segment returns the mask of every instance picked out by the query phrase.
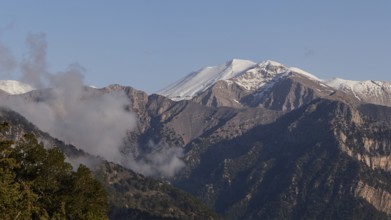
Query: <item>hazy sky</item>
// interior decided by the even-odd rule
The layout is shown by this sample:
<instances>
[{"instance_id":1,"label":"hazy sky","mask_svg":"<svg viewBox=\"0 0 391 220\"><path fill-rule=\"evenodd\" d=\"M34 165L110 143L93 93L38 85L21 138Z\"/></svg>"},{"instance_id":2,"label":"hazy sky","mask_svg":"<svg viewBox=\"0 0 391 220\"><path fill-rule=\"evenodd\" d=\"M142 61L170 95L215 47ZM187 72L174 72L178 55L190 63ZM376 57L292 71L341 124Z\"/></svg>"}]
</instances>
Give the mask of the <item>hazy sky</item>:
<instances>
[{"instance_id":1,"label":"hazy sky","mask_svg":"<svg viewBox=\"0 0 391 220\"><path fill-rule=\"evenodd\" d=\"M391 1L348 0L344 1L331 0L327 1L250 1L209 0L187 1L180 0L106 1L91 0L75 1L0 1L0 44L7 47L19 62L26 54L26 38L29 33L45 33L47 42L47 62L51 71L62 71L71 64L78 63L86 69L85 82L100 87L115 83L131 86L151 93L204 66L221 64L233 58L248 59L257 62L269 59L277 61L289 66L296 66L324 79L335 77L356 80L370 79L391 81ZM18 79L17 70L11 78Z\"/></svg>"}]
</instances>

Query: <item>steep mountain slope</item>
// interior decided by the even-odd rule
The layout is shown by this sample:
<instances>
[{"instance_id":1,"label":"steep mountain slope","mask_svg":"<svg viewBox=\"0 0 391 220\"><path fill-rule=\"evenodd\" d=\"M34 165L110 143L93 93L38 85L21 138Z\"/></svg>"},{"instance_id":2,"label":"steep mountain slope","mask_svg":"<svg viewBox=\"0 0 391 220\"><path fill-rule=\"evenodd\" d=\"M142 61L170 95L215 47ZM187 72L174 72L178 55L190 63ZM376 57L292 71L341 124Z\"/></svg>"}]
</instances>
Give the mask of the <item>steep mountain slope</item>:
<instances>
[{"instance_id":1,"label":"steep mountain slope","mask_svg":"<svg viewBox=\"0 0 391 220\"><path fill-rule=\"evenodd\" d=\"M67 160L75 166L83 161L89 165L94 172L95 177L103 183L107 192L109 192L110 212L110 219L211 219L220 219L220 217L204 205L188 194L169 185L169 184L147 177L124 168L117 164L105 162L102 158L98 158L90 155L82 151L71 145L67 145L62 142L51 137L48 134L41 131L17 113L7 109L0 108L0 123L6 123L9 128L5 131L0 133L0 139L17 140L22 139L25 134L32 134L38 138L46 147L59 147L67 156Z\"/></svg>"},{"instance_id":2,"label":"steep mountain slope","mask_svg":"<svg viewBox=\"0 0 391 220\"><path fill-rule=\"evenodd\" d=\"M176 102L162 96L153 94L149 96L145 93L126 86L112 85L101 90L104 91L124 91L132 102L131 110L137 114L138 122L137 129L129 133L129 147L136 146L142 148L152 141L155 143L167 143L172 146L178 146L183 147L193 140L207 134L212 134L224 131L230 132L231 138L239 136L256 125L272 122L283 113L277 111L261 108L255 109L249 108L245 109L225 108L207 107L189 100L185 100Z\"/></svg>"},{"instance_id":3,"label":"steep mountain slope","mask_svg":"<svg viewBox=\"0 0 391 220\"><path fill-rule=\"evenodd\" d=\"M389 138L391 134L390 125L382 120L391 117L391 108L374 105L363 105L356 99L342 92L336 91L322 98L313 98L290 112L268 110L262 107L252 108L209 107L190 101L175 102L158 95L147 96L126 87L115 86L115 89L129 90L128 94L132 100L143 100L137 104L137 109L145 109L145 112L138 112L142 122L149 122L136 132L132 133L129 146L137 146L140 153L147 142L151 140L157 143L184 146L186 166L182 172L171 179L174 185L194 194L229 219L310 219L314 218L341 219L351 218L358 219L388 219L390 214L391 194L389 166L391 145Z\"/></svg>"},{"instance_id":4,"label":"steep mountain slope","mask_svg":"<svg viewBox=\"0 0 391 220\"><path fill-rule=\"evenodd\" d=\"M295 68L288 68L276 62L271 61L267 61L256 65L238 76L224 81L220 81L216 83L203 92L194 97L192 100L208 106L226 106L239 108L248 107L257 107L261 106L270 109L282 111L289 111L297 108L317 98L328 96L336 91L336 90L326 85L314 76L299 69Z\"/></svg>"},{"instance_id":5,"label":"steep mountain slope","mask_svg":"<svg viewBox=\"0 0 391 220\"><path fill-rule=\"evenodd\" d=\"M91 97L112 93L123 92L131 104L124 107L137 115L137 124L134 129L129 130L121 152L130 160L153 163L155 160L143 160L154 153L174 149L180 151L178 159L185 165L168 176L157 172L148 173L194 195L228 219L389 219L391 214L391 110L387 105L387 83L380 86L376 83L358 84L349 90L351 82L323 81L297 68L288 68L276 62L268 61L257 64L249 62L244 66L242 61L234 61L217 67L204 69L171 86L166 95L171 99L156 94L150 95L127 86L113 85L101 89L87 88ZM206 207L199 208L199 203L190 201L179 192L174 192L162 182L156 181L113 164L104 164L96 174L105 183L112 196L112 204L116 204L112 214L116 218L123 214L137 218L186 218L193 215L195 209L198 216L216 218ZM48 97L48 91L40 90L21 95L26 100L44 102ZM161 208L162 204L147 202L158 198L170 204L170 208ZM145 172L136 166L134 172ZM188 201L192 206L188 206L180 201ZM116 200L117 195L125 195ZM161 167L153 166L157 171Z\"/></svg>"},{"instance_id":6,"label":"steep mountain slope","mask_svg":"<svg viewBox=\"0 0 391 220\"><path fill-rule=\"evenodd\" d=\"M189 99L193 98L196 94L201 92L208 88L216 82L222 80L229 79L236 76L245 70L255 65L253 62L245 60L240 60L234 59L222 65L210 67L206 67L198 71L194 72L190 74L184 78L174 83L166 88L159 91L157 93L170 98L177 101L180 100Z\"/></svg>"},{"instance_id":7,"label":"steep mountain slope","mask_svg":"<svg viewBox=\"0 0 391 220\"><path fill-rule=\"evenodd\" d=\"M353 106L340 102L329 100L316 100L305 106L281 117L274 123L255 127L242 136L229 141L223 139L217 142L213 138L205 137L192 143L186 160L190 163L196 159L200 162L195 166L190 168L182 178L178 178L175 184L196 195L213 206L228 219L368 219L388 219L387 215L381 213L380 211L391 214L390 188L391 179L388 164L379 162L384 157L389 158L391 147L384 138L391 135L390 127L381 126L370 120ZM367 136L372 137L368 141Z\"/></svg>"},{"instance_id":8,"label":"steep mountain slope","mask_svg":"<svg viewBox=\"0 0 391 220\"><path fill-rule=\"evenodd\" d=\"M186 193L168 184L133 172L118 165L111 163L104 163L95 171L98 179L104 183L108 193L111 207L110 210L110 219L162 219L207 219L211 220L220 218L214 211L203 204Z\"/></svg>"}]
</instances>

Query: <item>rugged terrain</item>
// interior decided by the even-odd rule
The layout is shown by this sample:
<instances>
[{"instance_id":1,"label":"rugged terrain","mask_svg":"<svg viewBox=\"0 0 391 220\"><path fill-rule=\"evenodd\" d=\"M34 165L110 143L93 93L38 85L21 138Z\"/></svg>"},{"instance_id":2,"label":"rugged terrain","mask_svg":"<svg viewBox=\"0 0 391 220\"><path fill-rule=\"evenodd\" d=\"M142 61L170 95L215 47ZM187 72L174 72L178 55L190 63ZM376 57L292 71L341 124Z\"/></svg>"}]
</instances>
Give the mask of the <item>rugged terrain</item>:
<instances>
[{"instance_id":1,"label":"rugged terrain","mask_svg":"<svg viewBox=\"0 0 391 220\"><path fill-rule=\"evenodd\" d=\"M146 106L152 111L147 116L154 124L137 134L137 144L141 147L146 136L158 142L164 142L185 146L185 154L186 168L172 180L173 184L195 195L228 219L309 219L313 218L340 219L352 218L357 219L387 219L390 213L390 135L391 137L389 119L391 111L389 107L361 103L343 93L337 91L323 98L317 98L302 104L292 111L279 111L262 107L252 108L208 107L189 101L173 102L158 96L149 96ZM150 108L154 106L160 107L156 110Z\"/></svg>"},{"instance_id":2,"label":"rugged terrain","mask_svg":"<svg viewBox=\"0 0 391 220\"><path fill-rule=\"evenodd\" d=\"M53 138L48 134L39 130L39 129L17 113L8 109L0 109L0 119L1 123L5 123L10 128L0 133L1 140L12 140L15 142L22 139L25 134L32 134L47 148L59 147L67 157L67 161L71 163L76 170L81 157L86 161L90 161L89 166L93 171L95 176L104 186L108 195L110 210L109 215L110 219L221 219L215 212L187 193L173 187L168 183L153 179L136 173L117 164L111 163L106 161L102 158L96 157L63 142Z\"/></svg>"},{"instance_id":3,"label":"rugged terrain","mask_svg":"<svg viewBox=\"0 0 391 220\"><path fill-rule=\"evenodd\" d=\"M227 219L389 219L391 215L391 119L390 83L372 81L358 82L338 79L322 80L298 68L290 68L273 61L257 63L240 60L233 60L220 66L204 68L189 75L155 94L150 95L127 86L113 85L101 89L85 88L95 96L119 92L125 94L131 104L125 108L136 115L136 127L129 129L121 152L131 161L142 161L158 149L150 147L152 143L160 148L181 149L180 159L185 165L171 175L159 173L152 174L157 181L110 162L99 166L97 177L105 183L113 205L112 218L118 218L117 213L138 218L142 215L159 218L218 218L215 214L175 187L188 192ZM37 90L17 96L32 102L44 102L49 90ZM71 157L81 151L75 147L63 149ZM148 203L152 198L170 206L166 207L161 203ZM144 170L134 167L134 171L139 172ZM18 117L9 116L11 121ZM1 96L13 97L5 93Z\"/></svg>"}]
</instances>

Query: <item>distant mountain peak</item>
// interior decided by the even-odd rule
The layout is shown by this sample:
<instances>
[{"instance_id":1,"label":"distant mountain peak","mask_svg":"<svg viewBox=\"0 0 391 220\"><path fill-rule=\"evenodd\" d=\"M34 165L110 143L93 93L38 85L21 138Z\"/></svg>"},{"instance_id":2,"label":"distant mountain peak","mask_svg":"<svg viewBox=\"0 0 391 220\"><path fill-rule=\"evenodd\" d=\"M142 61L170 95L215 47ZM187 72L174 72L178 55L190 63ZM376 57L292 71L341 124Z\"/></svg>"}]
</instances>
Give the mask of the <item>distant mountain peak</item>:
<instances>
[{"instance_id":1,"label":"distant mountain peak","mask_svg":"<svg viewBox=\"0 0 391 220\"><path fill-rule=\"evenodd\" d=\"M260 66L266 66L264 67L269 66L284 66L284 65L278 62L271 60L266 60L261 62L257 65Z\"/></svg>"},{"instance_id":2,"label":"distant mountain peak","mask_svg":"<svg viewBox=\"0 0 391 220\"><path fill-rule=\"evenodd\" d=\"M318 81L322 81L322 80L315 76L299 68L295 67L290 67L289 70L290 72L297 73L311 79Z\"/></svg>"},{"instance_id":3,"label":"distant mountain peak","mask_svg":"<svg viewBox=\"0 0 391 220\"><path fill-rule=\"evenodd\" d=\"M391 82L369 80L363 81L346 80L339 78L334 78L330 80L324 81L328 86L332 87L337 90L339 90L352 95L358 99L358 100L370 103L391 106Z\"/></svg>"},{"instance_id":4,"label":"distant mountain peak","mask_svg":"<svg viewBox=\"0 0 391 220\"><path fill-rule=\"evenodd\" d=\"M232 59L234 60L229 61L222 65L205 67L195 72L191 73L185 77L165 88L156 93L167 97L173 100L177 101L179 100L190 99L209 88L210 86L214 85L217 81L230 79L238 75L244 71L254 66L256 63L246 60Z\"/></svg>"},{"instance_id":5,"label":"distant mountain peak","mask_svg":"<svg viewBox=\"0 0 391 220\"><path fill-rule=\"evenodd\" d=\"M159 91L157 93L176 101L187 99L191 99L211 87L218 81L223 80L229 83L235 83L249 91L256 90L268 83L274 82L282 77L287 76L291 73L299 74L314 80L319 80L318 78L298 68L289 68L278 62L272 60L268 60L258 63L252 61L239 59L233 59L221 65L205 67L188 75L182 79Z\"/></svg>"},{"instance_id":6,"label":"distant mountain peak","mask_svg":"<svg viewBox=\"0 0 391 220\"><path fill-rule=\"evenodd\" d=\"M341 91L349 95L353 95L356 99L362 102L391 106L391 83L382 81L372 81L374 80L360 81L346 80L339 78L334 78L330 80L324 80L319 78L314 75L296 67L288 67L278 62L271 60L267 60L257 63L247 60L233 59L221 65L206 67L198 71L192 73L180 80L157 92L159 94L167 97L175 101L192 99L206 91L213 86L219 81L224 81L230 85L234 84L244 89L245 93L256 95L263 94L273 88L276 83L288 78L297 77L304 78L311 81L305 81L309 83L313 82L321 87L317 89L323 91L324 87L328 91L336 90Z\"/></svg>"},{"instance_id":7,"label":"distant mountain peak","mask_svg":"<svg viewBox=\"0 0 391 220\"><path fill-rule=\"evenodd\" d=\"M0 80L0 90L2 90L12 95L21 94L23 94L31 91L35 89L35 88L30 85L27 84L19 81L13 80Z\"/></svg>"},{"instance_id":8,"label":"distant mountain peak","mask_svg":"<svg viewBox=\"0 0 391 220\"><path fill-rule=\"evenodd\" d=\"M244 65L246 64L251 65L255 65L256 63L252 61L248 60L234 58L227 62L228 65Z\"/></svg>"},{"instance_id":9,"label":"distant mountain peak","mask_svg":"<svg viewBox=\"0 0 391 220\"><path fill-rule=\"evenodd\" d=\"M249 91L256 90L261 87L270 82L275 81L275 79L287 74L288 68L280 63L271 60L267 60L257 64L251 68L245 71L241 74L228 80L244 88Z\"/></svg>"}]
</instances>

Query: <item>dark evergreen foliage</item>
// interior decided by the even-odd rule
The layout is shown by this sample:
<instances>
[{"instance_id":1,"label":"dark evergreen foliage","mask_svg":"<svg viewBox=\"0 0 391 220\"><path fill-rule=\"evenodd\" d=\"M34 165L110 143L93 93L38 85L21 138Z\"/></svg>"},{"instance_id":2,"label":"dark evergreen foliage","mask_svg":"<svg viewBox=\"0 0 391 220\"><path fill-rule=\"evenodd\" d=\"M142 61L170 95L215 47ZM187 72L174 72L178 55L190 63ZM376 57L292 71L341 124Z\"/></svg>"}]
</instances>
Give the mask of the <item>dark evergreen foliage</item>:
<instances>
[{"instance_id":1,"label":"dark evergreen foliage","mask_svg":"<svg viewBox=\"0 0 391 220\"><path fill-rule=\"evenodd\" d=\"M71 165L65 162L65 158L62 152L58 148L46 149L37 140L34 135L28 134L19 140L15 142L7 140L0 140L0 219L95 219L108 219L108 204L106 194L101 184L93 178L91 171L86 167L81 165L76 172L72 171ZM1 132L8 130L8 122L1 124Z\"/></svg>"},{"instance_id":2,"label":"dark evergreen foliage","mask_svg":"<svg viewBox=\"0 0 391 220\"><path fill-rule=\"evenodd\" d=\"M103 163L96 172L97 178L103 182L108 193L110 204L110 219L144 219L177 220L196 219L215 220L220 218L215 212L187 193L176 188L166 183L133 172L113 163Z\"/></svg>"}]
</instances>

